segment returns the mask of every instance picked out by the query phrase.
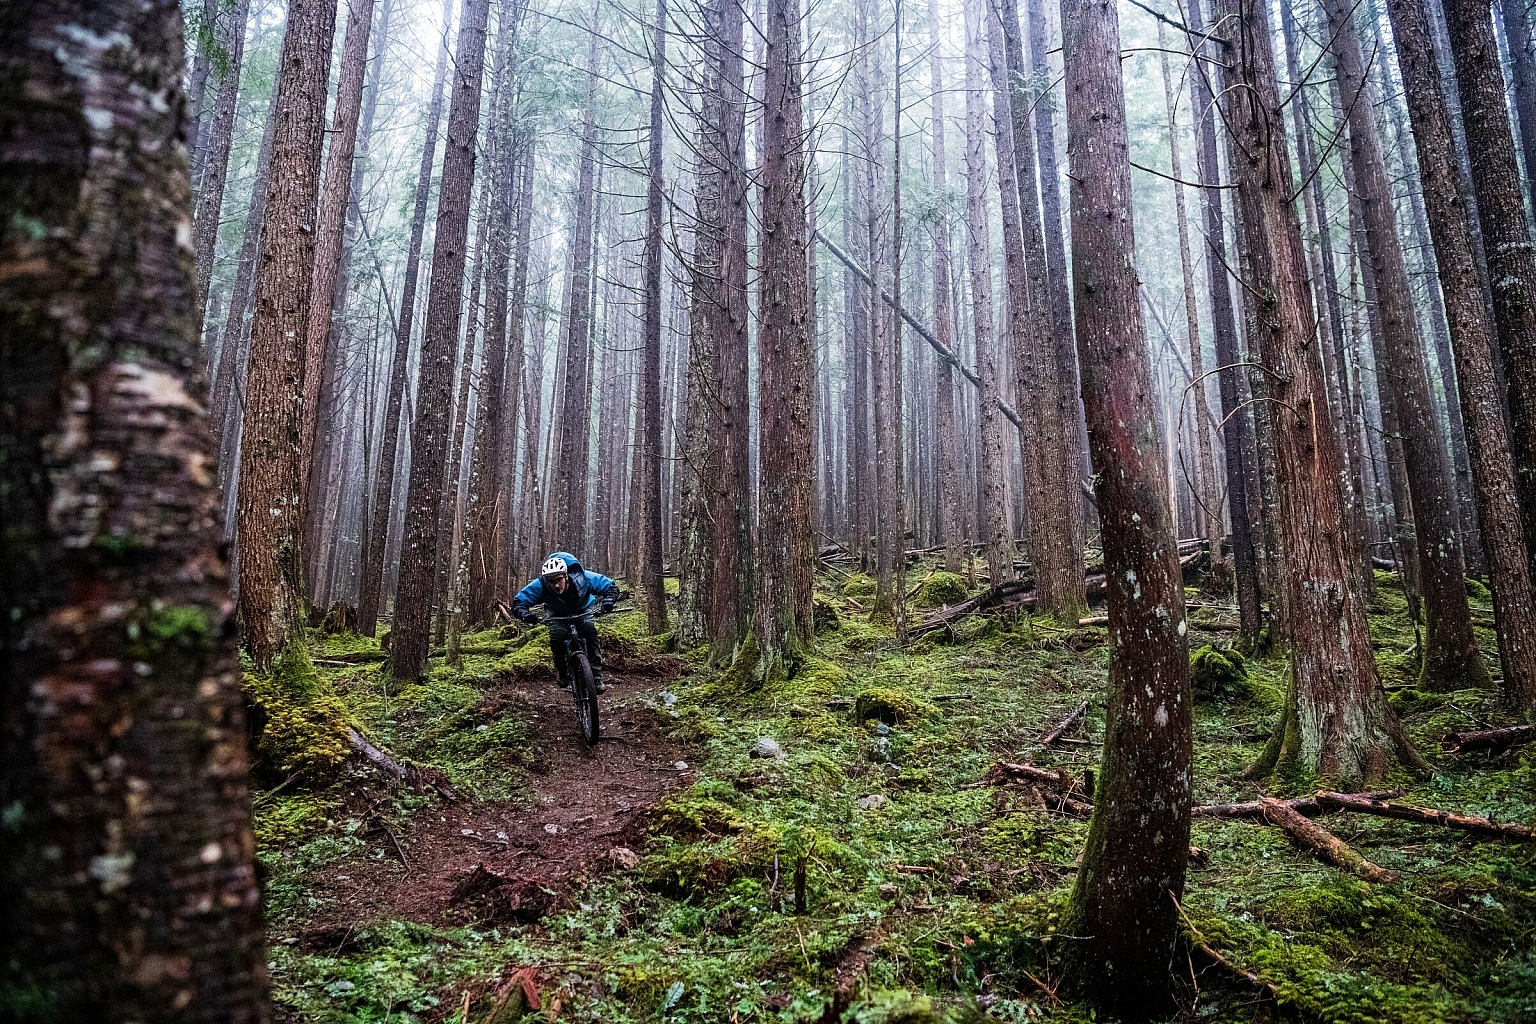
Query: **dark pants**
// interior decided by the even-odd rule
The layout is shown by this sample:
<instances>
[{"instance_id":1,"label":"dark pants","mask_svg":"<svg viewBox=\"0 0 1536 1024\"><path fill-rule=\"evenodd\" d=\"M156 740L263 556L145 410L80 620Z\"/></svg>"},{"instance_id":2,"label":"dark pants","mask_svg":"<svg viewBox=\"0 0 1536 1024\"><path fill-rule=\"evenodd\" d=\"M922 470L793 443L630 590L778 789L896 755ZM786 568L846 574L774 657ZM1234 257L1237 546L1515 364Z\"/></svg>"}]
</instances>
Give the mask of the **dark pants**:
<instances>
[{"instance_id":1,"label":"dark pants","mask_svg":"<svg viewBox=\"0 0 1536 1024\"><path fill-rule=\"evenodd\" d=\"M550 640L553 659L557 677L563 680L568 677L568 668L566 662L566 644L571 638L573 629L586 641L589 661L594 671L602 669L602 662L599 639L593 622L588 619L582 619L572 623L563 622L550 624Z\"/></svg>"}]
</instances>

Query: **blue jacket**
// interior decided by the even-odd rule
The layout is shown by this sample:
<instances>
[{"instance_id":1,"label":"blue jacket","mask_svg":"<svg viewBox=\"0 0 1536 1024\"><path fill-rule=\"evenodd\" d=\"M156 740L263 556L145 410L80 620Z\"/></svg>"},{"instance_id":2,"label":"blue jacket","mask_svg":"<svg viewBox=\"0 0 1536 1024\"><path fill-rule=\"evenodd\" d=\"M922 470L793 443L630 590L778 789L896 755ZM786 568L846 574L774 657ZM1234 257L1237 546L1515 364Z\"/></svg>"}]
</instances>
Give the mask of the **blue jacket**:
<instances>
[{"instance_id":1,"label":"blue jacket","mask_svg":"<svg viewBox=\"0 0 1536 1024\"><path fill-rule=\"evenodd\" d=\"M620 596L619 588L613 580L603 575L583 569L577 557L567 552L555 552L551 557L562 557L569 565L568 573L575 585L563 596L551 589L546 590L542 578L535 578L516 595L513 604L513 614L519 616L538 604L546 605L551 614L563 616L572 615L589 608L603 600L617 601Z\"/></svg>"}]
</instances>

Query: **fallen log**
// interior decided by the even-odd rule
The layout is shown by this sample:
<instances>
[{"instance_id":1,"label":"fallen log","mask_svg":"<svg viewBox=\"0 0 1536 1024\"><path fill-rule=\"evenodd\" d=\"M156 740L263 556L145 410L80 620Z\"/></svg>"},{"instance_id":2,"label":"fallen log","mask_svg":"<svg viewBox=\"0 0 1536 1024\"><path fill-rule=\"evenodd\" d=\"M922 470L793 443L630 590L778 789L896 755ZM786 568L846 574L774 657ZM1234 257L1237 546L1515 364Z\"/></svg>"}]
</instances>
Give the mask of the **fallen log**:
<instances>
[{"instance_id":1,"label":"fallen log","mask_svg":"<svg viewBox=\"0 0 1536 1024\"><path fill-rule=\"evenodd\" d=\"M329 657L312 657L313 664L331 667L351 666L361 664L380 662L387 660L389 656L387 652L382 651L360 651Z\"/></svg>"},{"instance_id":2,"label":"fallen log","mask_svg":"<svg viewBox=\"0 0 1536 1024\"><path fill-rule=\"evenodd\" d=\"M1263 800L1245 802L1197 805L1191 808L1192 817L1241 818L1257 818L1263 816ZM1322 813L1326 810L1314 795L1279 801L1301 814L1311 817ZM1380 791L1355 795L1363 798L1375 800L1387 799L1399 795L1397 791Z\"/></svg>"},{"instance_id":3,"label":"fallen log","mask_svg":"<svg viewBox=\"0 0 1536 1024\"><path fill-rule=\"evenodd\" d=\"M1373 863L1331 833L1280 800L1272 798L1262 798L1260 802L1265 819L1285 831L1295 840L1311 849L1321 857L1339 867L1374 882L1383 883L1394 881L1397 877L1394 873Z\"/></svg>"},{"instance_id":4,"label":"fallen log","mask_svg":"<svg viewBox=\"0 0 1536 1024\"><path fill-rule=\"evenodd\" d=\"M423 786L429 786L438 792L445 800L458 800L458 795L442 774L429 766L424 769L402 764L364 738L355 728L348 728L348 738L355 750L386 775L419 790Z\"/></svg>"},{"instance_id":5,"label":"fallen log","mask_svg":"<svg viewBox=\"0 0 1536 1024\"><path fill-rule=\"evenodd\" d=\"M1397 803L1390 803L1366 794L1347 794L1332 792L1318 792L1315 800L1324 807L1470 831L1484 835L1521 842L1536 841L1536 829L1526 825L1499 823L1484 817L1460 814L1437 809Z\"/></svg>"},{"instance_id":6,"label":"fallen log","mask_svg":"<svg viewBox=\"0 0 1536 1024\"><path fill-rule=\"evenodd\" d=\"M1065 733L1075 727L1085 715L1090 703L1086 700L1082 702L1059 723L1039 740L1042 746L1049 746L1062 738Z\"/></svg>"},{"instance_id":7,"label":"fallen log","mask_svg":"<svg viewBox=\"0 0 1536 1024\"><path fill-rule=\"evenodd\" d=\"M1536 739L1536 725L1518 725L1508 727L1449 734L1442 738L1442 751L1450 756L1481 750L1498 752Z\"/></svg>"}]
</instances>

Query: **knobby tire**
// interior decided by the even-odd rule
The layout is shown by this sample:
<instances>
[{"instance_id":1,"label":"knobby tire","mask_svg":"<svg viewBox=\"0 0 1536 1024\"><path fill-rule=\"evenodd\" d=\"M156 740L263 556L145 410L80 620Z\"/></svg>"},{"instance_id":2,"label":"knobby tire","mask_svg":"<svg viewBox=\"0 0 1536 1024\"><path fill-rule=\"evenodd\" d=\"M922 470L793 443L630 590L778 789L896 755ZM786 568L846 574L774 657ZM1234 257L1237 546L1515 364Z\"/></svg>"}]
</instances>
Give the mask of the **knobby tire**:
<instances>
[{"instance_id":1,"label":"knobby tire","mask_svg":"<svg viewBox=\"0 0 1536 1024\"><path fill-rule=\"evenodd\" d=\"M587 654L583 650L573 653L573 679L578 725L583 738L588 746L596 745L600 737L599 709L595 684Z\"/></svg>"}]
</instances>

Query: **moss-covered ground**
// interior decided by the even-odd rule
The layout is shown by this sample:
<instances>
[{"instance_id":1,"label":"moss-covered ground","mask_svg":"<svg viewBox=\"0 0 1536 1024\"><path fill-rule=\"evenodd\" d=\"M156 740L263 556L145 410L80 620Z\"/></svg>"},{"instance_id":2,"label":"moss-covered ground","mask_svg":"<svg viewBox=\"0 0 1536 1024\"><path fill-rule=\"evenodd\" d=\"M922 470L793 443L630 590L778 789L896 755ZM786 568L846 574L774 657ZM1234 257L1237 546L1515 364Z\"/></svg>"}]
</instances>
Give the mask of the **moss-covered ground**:
<instances>
[{"instance_id":1,"label":"moss-covered ground","mask_svg":"<svg viewBox=\"0 0 1536 1024\"><path fill-rule=\"evenodd\" d=\"M904 650L846 600L848 584L826 591L841 614L818 636L817 655L790 681L754 691L701 668L653 690L650 710L691 768L692 785L652 810L638 861L587 880L561 907L535 923L470 927L359 919L334 946L300 940L309 921L346 911L316 898L308 881L340 858L392 856L375 820L400 825L438 799L384 788L364 773L329 788L285 788L279 775L257 799L258 841L266 878L276 996L285 1019L324 1022L441 1021L484 1021L514 974L528 967L543 1019L618 1022L1094 1020L1091 1010L1056 997L1057 924L1088 823L1045 810L1025 790L973 785L999 760L1024 760L1078 774L1097 763L1108 653L1102 629L1028 618L967 620L950 640L926 637ZM1183 1020L1516 1023L1536 1019L1536 846L1483 841L1462 833L1380 818L1332 814L1323 824L1401 880L1374 886L1320 862L1273 829L1250 821L1198 819L1193 840L1210 858L1191 869L1184 906L1189 925L1233 964L1257 973L1279 998L1182 947L1174 962ZM338 698L375 741L396 756L436 767L470 800L516 799L526 792L529 725L514 706L492 706L497 679L548 671L543 640L466 636L462 666L452 671L435 658L423 684L394 688L377 664L320 668ZM1308 790L1312 780L1241 781L1278 708L1287 664L1278 656L1233 659L1204 654L1206 681L1195 719L1197 802L1219 802ZM1372 637L1394 703L1423 751L1434 756L1440 734L1470 725L1511 721L1492 692L1425 693L1415 688L1414 632L1392 580L1382 575L1373 608ZM1536 821L1536 748L1492 759L1439 760L1429 780L1402 779L1406 800L1511 821ZM655 655L633 614L607 633L615 651L639 662ZM1050 751L1037 738L1086 697L1092 704L1083 725ZM1228 649L1234 633L1203 629L1196 611L1191 648ZM316 646L318 659L368 649L369 641L335 636ZM784 756L749 757L761 736L776 740ZM498 1020L518 1020L522 998L509 1001ZM1478 629L1485 656L1495 665L1492 633ZM803 908L797 913L796 866L803 868Z\"/></svg>"}]
</instances>

